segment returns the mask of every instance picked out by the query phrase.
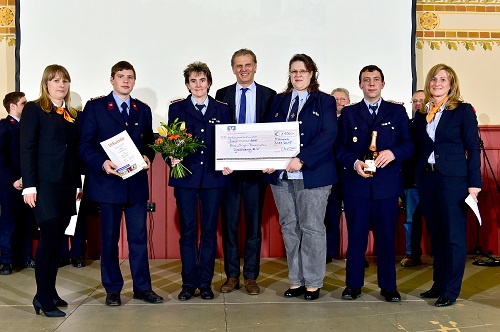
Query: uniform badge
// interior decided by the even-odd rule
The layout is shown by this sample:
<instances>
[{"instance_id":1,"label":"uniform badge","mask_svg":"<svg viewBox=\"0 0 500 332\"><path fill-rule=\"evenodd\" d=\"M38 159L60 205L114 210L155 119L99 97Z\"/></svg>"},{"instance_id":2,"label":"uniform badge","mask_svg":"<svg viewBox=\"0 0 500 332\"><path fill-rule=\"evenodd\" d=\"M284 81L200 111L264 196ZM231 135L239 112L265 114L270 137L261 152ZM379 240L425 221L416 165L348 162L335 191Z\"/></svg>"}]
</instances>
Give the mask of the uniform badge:
<instances>
[{"instance_id":1,"label":"uniform badge","mask_svg":"<svg viewBox=\"0 0 500 332\"><path fill-rule=\"evenodd\" d=\"M354 136L352 140L353 140L353 141L355 144L358 140L358 138Z\"/></svg>"},{"instance_id":2,"label":"uniform badge","mask_svg":"<svg viewBox=\"0 0 500 332\"><path fill-rule=\"evenodd\" d=\"M136 111L138 111L138 107L136 103L134 102L132 102L132 108Z\"/></svg>"},{"instance_id":3,"label":"uniform badge","mask_svg":"<svg viewBox=\"0 0 500 332\"><path fill-rule=\"evenodd\" d=\"M107 107L108 105L108 111L113 110L114 109L114 105L113 102L108 102Z\"/></svg>"}]
</instances>

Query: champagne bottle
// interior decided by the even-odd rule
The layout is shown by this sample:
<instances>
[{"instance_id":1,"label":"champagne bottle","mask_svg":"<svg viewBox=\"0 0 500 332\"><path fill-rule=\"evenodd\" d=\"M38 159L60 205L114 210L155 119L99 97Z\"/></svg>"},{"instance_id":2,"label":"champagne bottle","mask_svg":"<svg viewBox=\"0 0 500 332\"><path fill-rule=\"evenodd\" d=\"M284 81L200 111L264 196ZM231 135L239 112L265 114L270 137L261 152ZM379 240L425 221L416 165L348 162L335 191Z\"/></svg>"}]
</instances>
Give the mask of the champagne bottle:
<instances>
[{"instance_id":1,"label":"champagne bottle","mask_svg":"<svg viewBox=\"0 0 500 332\"><path fill-rule=\"evenodd\" d=\"M372 131L372 137L368 152L366 153L364 157L364 161L368 166L363 169L365 173L373 176L376 172L375 159L377 158L378 154L376 143L377 133L377 131Z\"/></svg>"}]
</instances>

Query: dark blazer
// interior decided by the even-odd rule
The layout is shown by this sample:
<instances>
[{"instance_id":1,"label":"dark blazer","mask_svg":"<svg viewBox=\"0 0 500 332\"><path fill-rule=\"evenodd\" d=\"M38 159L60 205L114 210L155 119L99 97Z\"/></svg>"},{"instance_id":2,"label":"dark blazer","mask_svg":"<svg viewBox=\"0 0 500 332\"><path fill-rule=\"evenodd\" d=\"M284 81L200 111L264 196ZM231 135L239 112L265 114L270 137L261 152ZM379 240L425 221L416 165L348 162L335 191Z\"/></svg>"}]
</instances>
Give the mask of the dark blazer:
<instances>
[{"instance_id":1,"label":"dark blazer","mask_svg":"<svg viewBox=\"0 0 500 332\"><path fill-rule=\"evenodd\" d=\"M0 120L0 186L4 189L6 185L12 187L12 184L21 177L20 154L20 123L9 114L5 119Z\"/></svg>"},{"instance_id":2,"label":"dark blazer","mask_svg":"<svg viewBox=\"0 0 500 332\"><path fill-rule=\"evenodd\" d=\"M70 172L71 185L75 187L75 196L76 194L76 188L81 188L81 180L78 153L78 124L80 117L78 116L73 124L71 124L53 110L47 114L39 105L34 102L28 102L24 107L22 116L20 141L21 147L20 153L21 161L22 179L24 188L37 187L41 181L60 184L66 184L64 178L68 169ZM65 166L68 167L65 171Z\"/></svg>"},{"instance_id":3,"label":"dark blazer","mask_svg":"<svg viewBox=\"0 0 500 332\"><path fill-rule=\"evenodd\" d=\"M338 178L332 149L337 133L337 120L335 99L331 96L322 92L311 92L298 117L300 136L300 153L296 156L304 162L302 169L305 189L331 185L337 182ZM292 95L291 93L286 94L280 93L275 96L272 103L271 110L267 122L286 122ZM276 184L281 172L282 171L278 170L273 173L266 176L265 180L271 184Z\"/></svg>"},{"instance_id":4,"label":"dark blazer","mask_svg":"<svg viewBox=\"0 0 500 332\"><path fill-rule=\"evenodd\" d=\"M416 168L416 172L418 176L422 175L426 165L429 156L434 150L435 154L435 166L443 176L460 176L467 177L467 187L482 187L482 183L480 169L480 151L478 135L478 124L476 116L470 104L464 103L460 103L455 110L444 110L436 129L435 142L428 135L426 129L426 115L419 112L415 114L415 144L417 145L419 153Z\"/></svg>"},{"instance_id":5,"label":"dark blazer","mask_svg":"<svg viewBox=\"0 0 500 332\"><path fill-rule=\"evenodd\" d=\"M187 132L192 134L203 141L206 147L198 149L196 152L186 156L182 163L193 173L179 179L170 177L168 186L186 188L209 188L225 186L227 178L222 175L222 171L215 171L215 125L231 123L229 107L225 104L217 101L208 95L209 100L208 107L204 115L197 110L191 101L191 94L185 99L170 104L168 120L170 125L177 118L181 121L185 122Z\"/></svg>"},{"instance_id":6,"label":"dark blazer","mask_svg":"<svg viewBox=\"0 0 500 332\"><path fill-rule=\"evenodd\" d=\"M131 98L131 107L129 113L129 121L127 126L113 97L112 92L108 95L91 100L86 103L83 113L81 131L81 140L79 148L80 156L88 168L88 197L95 202L99 202L117 204L146 202L149 196L148 176L146 171L142 171L124 180L114 174L106 174L102 167L103 163L109 159L99 143L126 130L142 155L146 155L152 163L156 153L147 144L153 144L154 138L152 127L152 115L150 107L139 100Z\"/></svg>"},{"instance_id":7,"label":"dark blazer","mask_svg":"<svg viewBox=\"0 0 500 332\"><path fill-rule=\"evenodd\" d=\"M266 121L267 117L267 112L269 111L273 97L276 95L276 91L262 85L255 83L256 87L256 122L261 123ZM217 100L226 103L229 107L231 111L231 123L237 123L236 114L235 96L236 94L236 83L217 90L215 98Z\"/></svg>"},{"instance_id":8,"label":"dark blazer","mask_svg":"<svg viewBox=\"0 0 500 332\"><path fill-rule=\"evenodd\" d=\"M339 134L335 145L336 157L342 168L342 187L344 195L366 198L381 199L400 196L403 190L402 181L402 161L410 157L413 152L413 145L410 138L409 121L405 108L401 105L382 100L380 104L375 122L370 114L364 100L344 108L339 119ZM377 130L377 147L378 151L389 149L395 155L395 160L383 168L379 168L374 178L364 178L358 175L353 167L356 160L363 160L371 141L372 130Z\"/></svg>"}]
</instances>

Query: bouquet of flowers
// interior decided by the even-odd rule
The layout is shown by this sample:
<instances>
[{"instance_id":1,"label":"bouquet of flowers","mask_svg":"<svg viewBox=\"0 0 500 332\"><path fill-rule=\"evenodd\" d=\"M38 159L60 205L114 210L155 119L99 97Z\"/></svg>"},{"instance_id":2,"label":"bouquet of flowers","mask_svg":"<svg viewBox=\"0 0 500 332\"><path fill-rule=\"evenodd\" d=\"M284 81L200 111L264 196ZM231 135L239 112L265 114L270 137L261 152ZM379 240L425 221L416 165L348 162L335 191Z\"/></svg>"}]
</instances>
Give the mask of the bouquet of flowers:
<instances>
[{"instance_id":1,"label":"bouquet of flowers","mask_svg":"<svg viewBox=\"0 0 500 332\"><path fill-rule=\"evenodd\" d=\"M172 124L168 125L162 122L158 128L158 132L160 136L156 139L154 144L148 145L155 151L165 155L165 161L170 157L182 160L186 156L195 152L198 148L206 146L198 139L191 134L186 132L185 126L185 122L180 122L177 117ZM192 172L180 162L171 168L171 176L175 178L182 178L188 174L186 173L192 174Z\"/></svg>"}]
</instances>

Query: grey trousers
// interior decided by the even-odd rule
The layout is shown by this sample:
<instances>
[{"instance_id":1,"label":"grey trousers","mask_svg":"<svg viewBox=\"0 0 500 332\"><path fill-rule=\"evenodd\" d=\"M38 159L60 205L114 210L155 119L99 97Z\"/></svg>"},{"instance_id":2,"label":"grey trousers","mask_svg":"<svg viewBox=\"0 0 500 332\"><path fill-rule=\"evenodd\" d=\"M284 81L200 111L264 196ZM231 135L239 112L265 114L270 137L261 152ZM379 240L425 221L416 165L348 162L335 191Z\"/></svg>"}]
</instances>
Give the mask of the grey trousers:
<instances>
[{"instance_id":1,"label":"grey trousers","mask_svg":"<svg viewBox=\"0 0 500 332\"><path fill-rule=\"evenodd\" d=\"M295 180L279 180L276 185L271 185L274 198L279 214L279 219L286 252L291 286L305 286L309 288L319 288L323 286L326 266L326 231L324 220L328 198L332 185L309 189L304 189L303 179Z\"/></svg>"}]
</instances>

